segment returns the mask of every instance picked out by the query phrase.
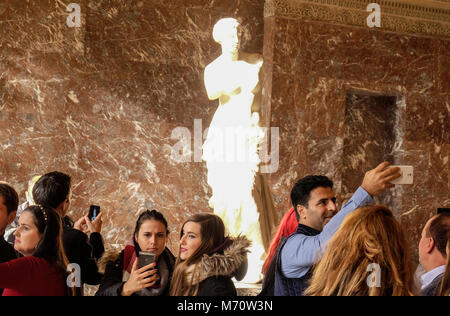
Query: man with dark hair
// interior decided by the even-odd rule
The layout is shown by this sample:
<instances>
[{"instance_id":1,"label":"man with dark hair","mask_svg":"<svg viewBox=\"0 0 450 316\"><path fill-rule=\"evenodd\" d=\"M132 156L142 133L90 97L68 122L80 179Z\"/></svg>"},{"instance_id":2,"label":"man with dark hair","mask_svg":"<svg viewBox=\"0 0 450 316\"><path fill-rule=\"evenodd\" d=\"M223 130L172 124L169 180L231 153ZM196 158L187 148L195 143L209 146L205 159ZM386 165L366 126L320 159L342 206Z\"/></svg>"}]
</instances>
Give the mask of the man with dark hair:
<instances>
[{"instance_id":1,"label":"man with dark hair","mask_svg":"<svg viewBox=\"0 0 450 316\"><path fill-rule=\"evenodd\" d=\"M17 258L17 254L14 249L12 245L11 245L5 241L3 236L5 232L6 227L14 221L19 202L18 194L11 186L5 183L0 182L0 263L7 262ZM0 297L2 294L4 289L0 289Z\"/></svg>"},{"instance_id":2,"label":"man with dark hair","mask_svg":"<svg viewBox=\"0 0 450 316\"><path fill-rule=\"evenodd\" d=\"M59 211L60 214L63 218L67 212L70 203L71 183L71 179L69 175L60 172L54 171L55 172L48 173L41 177L35 184L32 191L34 201L38 204L49 207Z\"/></svg>"},{"instance_id":3,"label":"man with dark hair","mask_svg":"<svg viewBox=\"0 0 450 316\"><path fill-rule=\"evenodd\" d=\"M12 223L8 225L5 231L4 238L8 243L13 244L15 243L15 236L14 234L18 226L18 222L20 217L23 212L28 206L33 205L35 204L32 198L32 190L34 185L40 177L40 175L37 175L32 177L32 178L28 183L28 188L26 192L25 193L26 201L18 206L15 219Z\"/></svg>"},{"instance_id":4,"label":"man with dark hair","mask_svg":"<svg viewBox=\"0 0 450 316\"><path fill-rule=\"evenodd\" d=\"M55 209L63 219L63 241L66 254L70 263L74 263L79 265L81 270L81 282L92 285L96 285L100 284L102 276L98 271L97 262L104 252L104 246L102 237L100 233L102 225L101 216L101 212L92 223L87 216L83 217L75 223L66 215L70 206L71 194L71 178L66 174L55 171L43 175L36 183L33 188L33 198L36 204L51 207ZM89 236L80 229L83 223L87 224ZM77 294L82 294L82 288L79 288Z\"/></svg>"},{"instance_id":5,"label":"man with dark hair","mask_svg":"<svg viewBox=\"0 0 450 316\"><path fill-rule=\"evenodd\" d=\"M305 224L307 212L309 213L308 220L308 226L321 231L324 225L335 215L337 211L335 203L336 203L336 197L332 194L330 207L328 215L323 221L321 218L323 214L312 212L308 212L309 210L307 207L311 197L311 193L315 193L317 191L325 191L332 192L333 186L333 182L325 176L320 176L315 175L311 176L307 176L301 179L296 183L291 191L291 201L298 215L299 222L303 216ZM324 203L327 201L320 201Z\"/></svg>"},{"instance_id":6,"label":"man with dark hair","mask_svg":"<svg viewBox=\"0 0 450 316\"><path fill-rule=\"evenodd\" d=\"M277 264L275 282L275 296L297 296L302 295L308 284L311 274L311 268L318 256L326 250L326 244L331 238L340 226L347 214L358 208L373 202L373 198L387 188L395 186L389 182L400 176L399 168L388 168L389 162L383 162L374 169L366 172L363 182L347 203L343 207L339 213L336 206L336 198L333 191L333 182L325 176L308 176L299 180L294 186L291 192L292 203L299 217L299 224L296 232L288 238L280 247L280 253L277 259Z\"/></svg>"},{"instance_id":7,"label":"man with dark hair","mask_svg":"<svg viewBox=\"0 0 450 316\"><path fill-rule=\"evenodd\" d=\"M419 251L419 259L420 263L425 270L425 272L421 277L421 292L423 296L438 296L443 275L445 271L447 258L446 249L450 228L450 213L446 212L442 212L428 220L423 229L418 249Z\"/></svg>"}]
</instances>

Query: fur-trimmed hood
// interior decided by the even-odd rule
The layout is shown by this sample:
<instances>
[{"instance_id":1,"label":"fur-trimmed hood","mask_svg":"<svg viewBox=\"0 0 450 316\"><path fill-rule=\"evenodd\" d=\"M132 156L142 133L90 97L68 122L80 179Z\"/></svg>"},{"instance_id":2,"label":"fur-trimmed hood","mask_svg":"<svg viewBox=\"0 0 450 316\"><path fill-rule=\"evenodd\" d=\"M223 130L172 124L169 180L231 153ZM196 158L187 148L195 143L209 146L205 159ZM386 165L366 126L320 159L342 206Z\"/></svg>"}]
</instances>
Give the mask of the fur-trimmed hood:
<instances>
[{"instance_id":1,"label":"fur-trimmed hood","mask_svg":"<svg viewBox=\"0 0 450 316\"><path fill-rule=\"evenodd\" d=\"M122 251L114 248L106 250L105 251L102 256L97 262L98 270L100 273L104 274L106 269L106 265L110 262L114 262L118 259Z\"/></svg>"},{"instance_id":2,"label":"fur-trimmed hood","mask_svg":"<svg viewBox=\"0 0 450 316\"><path fill-rule=\"evenodd\" d=\"M244 236L241 236L231 239L231 244L223 250L223 254L217 253L210 255L205 254L199 263L189 266L186 271L184 281L185 286L192 285L198 284L210 277L215 276L225 276L234 277L242 279L245 275L247 271L247 254L251 245L251 241Z\"/></svg>"}]
</instances>

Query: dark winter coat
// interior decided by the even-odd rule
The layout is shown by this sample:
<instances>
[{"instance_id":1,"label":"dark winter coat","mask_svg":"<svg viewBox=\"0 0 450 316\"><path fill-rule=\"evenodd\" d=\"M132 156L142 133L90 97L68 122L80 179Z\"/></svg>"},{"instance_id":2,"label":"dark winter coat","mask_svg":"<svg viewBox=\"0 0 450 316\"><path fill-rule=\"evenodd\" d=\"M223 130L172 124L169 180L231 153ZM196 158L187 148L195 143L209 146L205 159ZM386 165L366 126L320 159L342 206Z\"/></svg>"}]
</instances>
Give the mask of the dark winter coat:
<instances>
[{"instance_id":1,"label":"dark winter coat","mask_svg":"<svg viewBox=\"0 0 450 316\"><path fill-rule=\"evenodd\" d=\"M95 296L120 296L125 283L123 280L125 251L120 252L112 250L105 253L99 263L100 272L104 270L104 276L100 286ZM170 286L170 281L172 277L175 263L175 258L168 248L165 249L157 261L163 260L165 261L169 271L169 281L166 287L162 292L162 296L166 296L169 294ZM145 296L145 291L140 291L142 292L133 294L133 296ZM159 270L158 265L155 267Z\"/></svg>"},{"instance_id":2,"label":"dark winter coat","mask_svg":"<svg viewBox=\"0 0 450 316\"><path fill-rule=\"evenodd\" d=\"M64 247L69 263L75 263L80 266L81 274L81 282L91 285L98 285L102 278L102 274L98 272L97 261L101 257L104 252L104 243L101 234L97 233L91 233L89 237L81 231L73 228L73 222L69 217L64 217L63 222L63 241ZM82 288L77 288L77 295L82 295Z\"/></svg>"}]
</instances>

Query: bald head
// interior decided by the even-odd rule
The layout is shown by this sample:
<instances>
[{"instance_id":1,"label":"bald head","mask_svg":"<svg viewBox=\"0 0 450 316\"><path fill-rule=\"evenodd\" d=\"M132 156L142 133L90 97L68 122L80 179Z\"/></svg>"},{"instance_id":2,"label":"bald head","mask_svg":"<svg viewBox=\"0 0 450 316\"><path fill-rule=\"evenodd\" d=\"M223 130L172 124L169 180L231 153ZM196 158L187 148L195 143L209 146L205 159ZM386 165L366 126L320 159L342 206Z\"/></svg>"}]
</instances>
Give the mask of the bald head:
<instances>
[{"instance_id":1,"label":"bald head","mask_svg":"<svg viewBox=\"0 0 450 316\"><path fill-rule=\"evenodd\" d=\"M446 247L450 229L450 213L442 213L435 216L430 219L427 223L425 227L425 231L426 237L430 237L434 239L435 246L440 253L446 258Z\"/></svg>"}]
</instances>

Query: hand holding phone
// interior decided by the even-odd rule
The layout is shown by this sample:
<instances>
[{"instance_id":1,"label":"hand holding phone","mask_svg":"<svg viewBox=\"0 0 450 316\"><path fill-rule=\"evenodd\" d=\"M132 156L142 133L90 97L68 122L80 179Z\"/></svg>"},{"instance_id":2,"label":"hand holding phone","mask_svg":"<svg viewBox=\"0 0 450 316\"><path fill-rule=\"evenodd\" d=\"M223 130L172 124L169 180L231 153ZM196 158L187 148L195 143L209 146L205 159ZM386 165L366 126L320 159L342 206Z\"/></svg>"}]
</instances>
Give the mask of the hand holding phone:
<instances>
[{"instance_id":1,"label":"hand holding phone","mask_svg":"<svg viewBox=\"0 0 450 316\"><path fill-rule=\"evenodd\" d=\"M125 283L122 288L121 296L129 296L145 288L154 286L158 280L158 276L156 268L147 269L146 271L141 271L142 267L144 267L152 263L148 263L154 261L155 257L153 253L139 252L139 256L137 260L133 264L132 270L129 279Z\"/></svg>"},{"instance_id":2,"label":"hand holding phone","mask_svg":"<svg viewBox=\"0 0 450 316\"><path fill-rule=\"evenodd\" d=\"M150 252L145 252L141 251L139 252L138 263L138 268L140 269L155 262L156 260L156 256L154 253Z\"/></svg>"},{"instance_id":3,"label":"hand holding phone","mask_svg":"<svg viewBox=\"0 0 450 316\"><path fill-rule=\"evenodd\" d=\"M448 213L450 213L450 208L437 208L437 214Z\"/></svg>"},{"instance_id":4,"label":"hand holding phone","mask_svg":"<svg viewBox=\"0 0 450 316\"><path fill-rule=\"evenodd\" d=\"M93 232L101 233L101 231L103 223L102 219L103 213L100 209L100 206L92 205L90 207L89 213L85 218L85 224L87 225L89 233L95 233Z\"/></svg>"},{"instance_id":5,"label":"hand holding phone","mask_svg":"<svg viewBox=\"0 0 450 316\"><path fill-rule=\"evenodd\" d=\"M389 166L392 167L396 167L400 168L400 170L401 176L398 178L391 181L389 181L393 184L413 184L414 172L413 166L403 165L399 165L397 166Z\"/></svg>"},{"instance_id":6,"label":"hand holding phone","mask_svg":"<svg viewBox=\"0 0 450 316\"><path fill-rule=\"evenodd\" d=\"M91 205L89 210L89 214L88 217L91 222L95 220L95 219L98 215L100 212L100 206L95 205Z\"/></svg>"}]
</instances>

